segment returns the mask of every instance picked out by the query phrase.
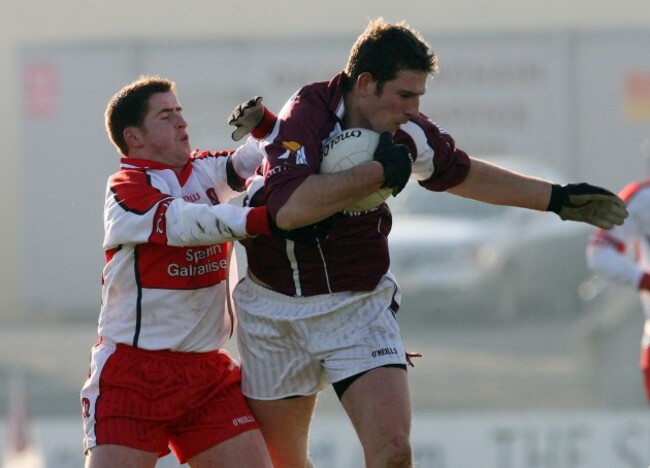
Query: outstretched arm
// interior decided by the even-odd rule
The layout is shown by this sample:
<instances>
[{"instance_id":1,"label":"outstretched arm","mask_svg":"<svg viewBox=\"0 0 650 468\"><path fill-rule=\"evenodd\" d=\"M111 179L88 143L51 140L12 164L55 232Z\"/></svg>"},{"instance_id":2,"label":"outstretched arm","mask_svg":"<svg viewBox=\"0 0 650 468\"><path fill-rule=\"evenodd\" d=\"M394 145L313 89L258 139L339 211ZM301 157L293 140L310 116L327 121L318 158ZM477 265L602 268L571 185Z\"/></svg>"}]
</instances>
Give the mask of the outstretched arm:
<instances>
[{"instance_id":1,"label":"outstretched arm","mask_svg":"<svg viewBox=\"0 0 650 468\"><path fill-rule=\"evenodd\" d=\"M480 159L472 158L469 173L463 182L456 186L448 189L448 192L464 197L492 204L514 206L542 211L546 210L550 199L552 183L548 181L514 172Z\"/></svg>"},{"instance_id":2,"label":"outstretched arm","mask_svg":"<svg viewBox=\"0 0 650 468\"><path fill-rule=\"evenodd\" d=\"M545 180L514 172L479 159L472 159L470 170L465 180L460 184L448 190L451 193L468 198L499 205L507 205L543 211L554 211L561 219L583 222L605 229L609 229L617 225L621 225L628 214L623 199L603 188L584 183L561 186Z\"/></svg>"}]
</instances>

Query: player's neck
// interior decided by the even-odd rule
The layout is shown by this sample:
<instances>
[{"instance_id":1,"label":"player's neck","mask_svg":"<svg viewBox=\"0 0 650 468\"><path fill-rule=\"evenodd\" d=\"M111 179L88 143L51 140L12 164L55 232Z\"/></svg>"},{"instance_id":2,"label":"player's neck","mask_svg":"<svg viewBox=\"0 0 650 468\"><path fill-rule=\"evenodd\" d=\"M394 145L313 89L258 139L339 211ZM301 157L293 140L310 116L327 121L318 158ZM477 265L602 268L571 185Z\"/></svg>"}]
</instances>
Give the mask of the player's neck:
<instances>
[{"instance_id":1,"label":"player's neck","mask_svg":"<svg viewBox=\"0 0 650 468\"><path fill-rule=\"evenodd\" d=\"M342 120L342 128L367 128L371 129L370 122L366 119L361 111L358 98L352 90L344 96L345 109L345 113Z\"/></svg>"}]
</instances>

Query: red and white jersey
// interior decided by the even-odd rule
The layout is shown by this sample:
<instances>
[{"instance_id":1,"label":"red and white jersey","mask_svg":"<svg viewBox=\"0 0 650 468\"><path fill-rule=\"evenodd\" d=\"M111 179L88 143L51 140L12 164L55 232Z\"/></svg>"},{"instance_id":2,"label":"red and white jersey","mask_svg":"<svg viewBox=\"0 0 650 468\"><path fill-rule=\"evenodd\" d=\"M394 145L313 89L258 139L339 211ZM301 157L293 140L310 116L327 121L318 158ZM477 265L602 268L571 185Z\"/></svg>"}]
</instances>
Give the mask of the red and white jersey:
<instances>
[{"instance_id":1,"label":"red and white jersey","mask_svg":"<svg viewBox=\"0 0 650 468\"><path fill-rule=\"evenodd\" d=\"M623 225L607 230L600 229L594 232L590 238L587 249L587 260L590 267L596 274L615 282L637 288L644 272L650 272L650 180L642 182L636 182L628 185L618 194L626 202L629 215ZM641 291L641 298L646 316L650 320L650 291Z\"/></svg>"},{"instance_id":2,"label":"red and white jersey","mask_svg":"<svg viewBox=\"0 0 650 468\"><path fill-rule=\"evenodd\" d=\"M228 242L255 234L253 227L254 210L226 204L239 193L229 187L226 167L229 153L194 152L180 175L166 165L146 160L122 159L120 171L110 176L107 186L104 211L104 247L106 259L102 277L102 300L98 331L102 340L153 350L169 350L189 352L203 352L218 349L230 338L234 324L225 309L228 250L233 246ZM254 142L249 141L233 154L233 168L241 180L253 175L262 161Z\"/></svg>"},{"instance_id":3,"label":"red and white jersey","mask_svg":"<svg viewBox=\"0 0 650 468\"><path fill-rule=\"evenodd\" d=\"M391 229L392 219L388 206L384 202L376 209L360 213L339 213L333 216L333 227L328 238L317 246L305 245L279 238L263 237L242 241L247 251L249 269L259 279L277 291L292 296L306 296L345 291L369 291L374 289L387 271L390 263L387 237ZM322 142L342 131L341 123L345 113L343 76L341 72L329 82L313 83L302 88L284 106L279 114L274 128L261 145L267 159L264 169L265 185L251 200L252 206L266 204L273 217L300 184L310 175L319 173ZM418 117L402 125L394 135L394 141L406 145L414 159L412 176L425 188L434 191L444 191L462 182L469 171L470 160L466 153L456 147L453 138L421 113Z\"/></svg>"}]
</instances>

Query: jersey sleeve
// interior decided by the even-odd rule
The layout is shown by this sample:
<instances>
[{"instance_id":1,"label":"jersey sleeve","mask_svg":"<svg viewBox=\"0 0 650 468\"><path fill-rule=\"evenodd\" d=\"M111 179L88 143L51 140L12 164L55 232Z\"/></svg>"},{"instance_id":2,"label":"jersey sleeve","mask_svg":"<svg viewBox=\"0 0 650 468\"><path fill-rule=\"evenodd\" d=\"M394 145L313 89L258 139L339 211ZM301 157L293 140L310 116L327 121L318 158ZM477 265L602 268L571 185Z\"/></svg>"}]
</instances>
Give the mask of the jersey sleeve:
<instances>
[{"instance_id":1,"label":"jersey sleeve","mask_svg":"<svg viewBox=\"0 0 650 468\"><path fill-rule=\"evenodd\" d=\"M236 149L233 155L231 156L233 168L237 175L241 180L246 181L255 175L260 167L264 159L261 141L249 136L244 143Z\"/></svg>"},{"instance_id":2,"label":"jersey sleeve","mask_svg":"<svg viewBox=\"0 0 650 468\"><path fill-rule=\"evenodd\" d=\"M627 248L627 244L617 240L611 232L600 230L593 234L589 240L587 248L587 262L590 270L596 274L616 283L637 287L644 272L637 265L631 256L632 254Z\"/></svg>"},{"instance_id":3,"label":"jersey sleeve","mask_svg":"<svg viewBox=\"0 0 650 468\"><path fill-rule=\"evenodd\" d=\"M471 162L469 156L463 151L457 147L453 137L438 126L427 117L422 114L417 118L402 125L395 135L394 142L406 144L414 160L411 178L416 179L424 187L433 191L444 191L461 183L468 174Z\"/></svg>"},{"instance_id":4,"label":"jersey sleeve","mask_svg":"<svg viewBox=\"0 0 650 468\"><path fill-rule=\"evenodd\" d=\"M221 203L227 203L241 194L245 187L248 179L254 175L263 161L263 154L257 141L249 137L246 142L234 151L211 152L207 151L201 152L196 151L191 156L193 168L204 184L215 187L217 199Z\"/></svg>"},{"instance_id":5,"label":"jersey sleeve","mask_svg":"<svg viewBox=\"0 0 650 468\"><path fill-rule=\"evenodd\" d=\"M161 233L157 232L149 239L173 246L192 246L226 242L246 238L260 233L251 225L257 221L251 220L255 215L254 210L262 209L265 213L265 208L244 208L232 205L222 204L213 206L188 203L180 199L175 199L168 206L162 222L166 222L166 227Z\"/></svg>"},{"instance_id":6,"label":"jersey sleeve","mask_svg":"<svg viewBox=\"0 0 650 468\"><path fill-rule=\"evenodd\" d=\"M233 151L229 151L193 153L192 158L195 169L202 172L204 177L208 179L211 185L216 186L218 198L222 202L227 202L244 191L249 178L256 174L264 159L264 154L262 150L260 141L248 136L245 142Z\"/></svg>"},{"instance_id":7,"label":"jersey sleeve","mask_svg":"<svg viewBox=\"0 0 650 468\"><path fill-rule=\"evenodd\" d=\"M265 212L265 208L243 208L226 204L211 205L190 203L180 198L176 199L165 193L161 188L153 186L145 171L122 171L109 179L105 203L104 220L105 231L104 250L111 249L124 244L149 243L173 246L190 246L220 243L248 237L266 232L268 228L262 216Z\"/></svg>"},{"instance_id":8,"label":"jersey sleeve","mask_svg":"<svg viewBox=\"0 0 650 468\"><path fill-rule=\"evenodd\" d=\"M650 201L650 189L646 188L634 196L628 203L629 216L621 226L617 226L609 230L599 229L590 236L586 251L587 262L590 269L596 274L616 283L637 287L644 272L639 260L640 248L646 235L650 234L650 212L647 208Z\"/></svg>"}]
</instances>

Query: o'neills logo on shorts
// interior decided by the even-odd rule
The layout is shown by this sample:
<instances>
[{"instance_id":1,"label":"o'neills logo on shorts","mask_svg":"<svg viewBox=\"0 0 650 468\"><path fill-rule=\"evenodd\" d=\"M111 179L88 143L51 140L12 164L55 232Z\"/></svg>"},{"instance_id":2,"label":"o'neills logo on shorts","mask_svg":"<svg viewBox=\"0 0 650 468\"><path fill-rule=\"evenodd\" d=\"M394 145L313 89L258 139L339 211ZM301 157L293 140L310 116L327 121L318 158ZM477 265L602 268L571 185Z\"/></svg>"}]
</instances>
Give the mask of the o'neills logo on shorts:
<instances>
[{"instance_id":1,"label":"o'neills logo on shorts","mask_svg":"<svg viewBox=\"0 0 650 468\"><path fill-rule=\"evenodd\" d=\"M238 426L255 422L254 416L250 415L245 415L247 416L243 416L233 419L233 422L232 420L234 426Z\"/></svg>"},{"instance_id":2,"label":"o'neills logo on shorts","mask_svg":"<svg viewBox=\"0 0 650 468\"><path fill-rule=\"evenodd\" d=\"M397 355L398 353L396 349L396 348L389 347L387 348L383 348L372 352L372 356L373 358L378 357L389 355Z\"/></svg>"}]
</instances>

